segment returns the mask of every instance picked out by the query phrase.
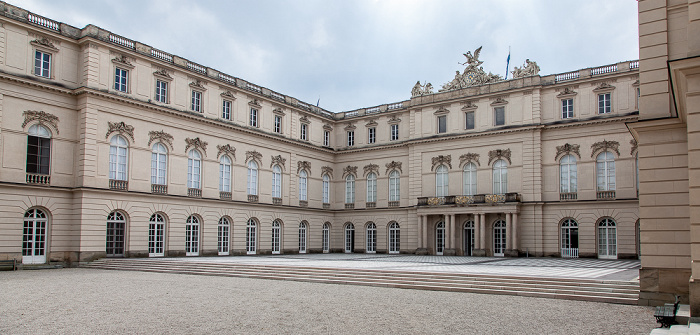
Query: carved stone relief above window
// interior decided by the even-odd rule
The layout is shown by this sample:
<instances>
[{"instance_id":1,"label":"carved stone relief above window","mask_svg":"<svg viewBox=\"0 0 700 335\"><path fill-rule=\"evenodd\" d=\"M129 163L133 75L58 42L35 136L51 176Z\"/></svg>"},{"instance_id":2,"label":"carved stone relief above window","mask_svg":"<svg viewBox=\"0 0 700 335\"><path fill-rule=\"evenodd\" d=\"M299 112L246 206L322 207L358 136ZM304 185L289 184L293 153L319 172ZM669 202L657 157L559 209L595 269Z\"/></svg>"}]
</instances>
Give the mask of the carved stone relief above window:
<instances>
[{"instance_id":1,"label":"carved stone relief above window","mask_svg":"<svg viewBox=\"0 0 700 335\"><path fill-rule=\"evenodd\" d=\"M508 101L505 100L505 97L501 96L492 101L491 106L499 106L508 104Z\"/></svg>"},{"instance_id":2,"label":"carved stone relief above window","mask_svg":"<svg viewBox=\"0 0 700 335\"><path fill-rule=\"evenodd\" d=\"M112 63L113 63L119 66L128 68L129 69L133 69L134 67L129 58L121 54L117 54L115 58L112 59Z\"/></svg>"},{"instance_id":3,"label":"carved stone relief above window","mask_svg":"<svg viewBox=\"0 0 700 335\"><path fill-rule=\"evenodd\" d=\"M250 151L246 151L246 163L250 161L251 159L253 160L260 165L262 164L262 154L254 150Z\"/></svg>"},{"instance_id":4,"label":"carved stone relief above window","mask_svg":"<svg viewBox=\"0 0 700 335\"><path fill-rule=\"evenodd\" d=\"M473 101L469 100L470 101L466 101L464 106L461 109L466 112L472 111L476 109L477 109L477 105L475 105Z\"/></svg>"},{"instance_id":5,"label":"carved stone relief above window","mask_svg":"<svg viewBox=\"0 0 700 335\"><path fill-rule=\"evenodd\" d=\"M154 76L164 79L168 81L172 81L173 79L171 75L169 74L167 70L163 69L160 69L154 72L153 71Z\"/></svg>"},{"instance_id":6,"label":"carved stone relief above window","mask_svg":"<svg viewBox=\"0 0 700 335\"><path fill-rule=\"evenodd\" d=\"M438 166L442 164L446 164L450 169L452 168L451 161L451 155L438 155L440 156L432 157L432 160L431 158L432 164L431 171L432 171Z\"/></svg>"},{"instance_id":7,"label":"carved stone relief above window","mask_svg":"<svg viewBox=\"0 0 700 335\"><path fill-rule=\"evenodd\" d=\"M332 126L328 124L324 124L323 129L328 131L332 131L333 129L333 127Z\"/></svg>"},{"instance_id":8,"label":"carved stone relief above window","mask_svg":"<svg viewBox=\"0 0 700 335\"><path fill-rule=\"evenodd\" d=\"M279 115L281 116L285 116L285 114L283 110L283 109L278 107L273 110L273 114Z\"/></svg>"},{"instance_id":9,"label":"carved stone relief above window","mask_svg":"<svg viewBox=\"0 0 700 335\"><path fill-rule=\"evenodd\" d=\"M615 89L615 86L613 86L606 82L601 82L600 84L599 82L593 90L595 92L600 92L611 91Z\"/></svg>"},{"instance_id":10,"label":"carved stone relief above window","mask_svg":"<svg viewBox=\"0 0 700 335\"><path fill-rule=\"evenodd\" d=\"M36 111L28 110L23 112L24 120L22 127L24 128L28 124L33 121L38 121L39 124L44 125L50 125L57 134L60 132L57 125L59 121L58 117L52 114L42 111Z\"/></svg>"},{"instance_id":11,"label":"carved stone relief above window","mask_svg":"<svg viewBox=\"0 0 700 335\"><path fill-rule=\"evenodd\" d=\"M276 155L278 156L271 156L271 161L270 168L271 168L275 165L280 165L280 167L284 170L285 170L285 166L286 158L284 158L280 155Z\"/></svg>"},{"instance_id":12,"label":"carved stone relief above window","mask_svg":"<svg viewBox=\"0 0 700 335\"><path fill-rule=\"evenodd\" d=\"M206 84L199 80L192 81L189 85L191 88L203 91L204 91L207 89L203 86Z\"/></svg>"},{"instance_id":13,"label":"carved stone relief above window","mask_svg":"<svg viewBox=\"0 0 700 335\"><path fill-rule=\"evenodd\" d=\"M396 115L393 115L388 121L389 124L395 124L401 122L401 118L400 120Z\"/></svg>"},{"instance_id":14,"label":"carved stone relief above window","mask_svg":"<svg viewBox=\"0 0 700 335\"><path fill-rule=\"evenodd\" d=\"M572 144L566 143L566 144L559 146L555 147L557 151L555 157L555 161L558 161L560 157L573 153L577 155L580 159L581 158L579 150L580 146L580 145L576 144Z\"/></svg>"},{"instance_id":15,"label":"carved stone relief above window","mask_svg":"<svg viewBox=\"0 0 700 335\"><path fill-rule=\"evenodd\" d=\"M226 90L220 94L221 97L229 99L235 100L236 98L230 90Z\"/></svg>"},{"instance_id":16,"label":"carved stone relief above window","mask_svg":"<svg viewBox=\"0 0 700 335\"><path fill-rule=\"evenodd\" d=\"M630 140L631 149L630 154L631 156L635 156L638 150L638 144L636 140L635 139L631 139L633 140Z\"/></svg>"},{"instance_id":17,"label":"carved stone relief above window","mask_svg":"<svg viewBox=\"0 0 700 335\"><path fill-rule=\"evenodd\" d=\"M150 147L152 143L159 141L169 146L172 151L173 147L173 136L163 131L149 131L149 139L148 146Z\"/></svg>"},{"instance_id":18,"label":"carved stone relief above window","mask_svg":"<svg viewBox=\"0 0 700 335\"><path fill-rule=\"evenodd\" d=\"M373 119L368 122L367 122L365 126L368 127L375 127L379 124L376 122L377 121Z\"/></svg>"},{"instance_id":19,"label":"carved stone relief above window","mask_svg":"<svg viewBox=\"0 0 700 335\"><path fill-rule=\"evenodd\" d=\"M591 145L592 155L591 153L591 158L593 158L597 153L602 151L611 150L617 153L618 157L620 156L619 147L619 142L615 141L609 141L605 140L601 142L597 142Z\"/></svg>"},{"instance_id":20,"label":"carved stone relief above window","mask_svg":"<svg viewBox=\"0 0 700 335\"><path fill-rule=\"evenodd\" d=\"M109 138L109 136L113 133L119 133L119 134L128 136L133 142L134 138L134 134L133 136L134 128L134 127L126 124L122 121L123 122L108 122L108 130L105 136L105 139Z\"/></svg>"},{"instance_id":21,"label":"carved stone relief above window","mask_svg":"<svg viewBox=\"0 0 700 335\"><path fill-rule=\"evenodd\" d=\"M402 162L391 161L391 162L386 164L386 172L384 173L388 174L390 171L397 170L400 172L398 173L402 173Z\"/></svg>"},{"instance_id":22,"label":"carved stone relief above window","mask_svg":"<svg viewBox=\"0 0 700 335\"><path fill-rule=\"evenodd\" d=\"M503 149L495 149L497 150L493 150L489 151L489 160L488 164L491 165L492 162L502 158L507 160L510 165L511 163L511 150L509 149L501 150Z\"/></svg>"},{"instance_id":23,"label":"carved stone relief above window","mask_svg":"<svg viewBox=\"0 0 700 335\"><path fill-rule=\"evenodd\" d=\"M364 176L366 176L371 172L375 172L373 173L378 174L379 168L380 167L376 164L372 164L372 163L363 167L364 173L363 177Z\"/></svg>"},{"instance_id":24,"label":"carved stone relief above window","mask_svg":"<svg viewBox=\"0 0 700 335\"><path fill-rule=\"evenodd\" d=\"M254 99L249 102L249 105L253 107L260 108L262 107L260 103L257 99Z\"/></svg>"},{"instance_id":25,"label":"carved stone relief above window","mask_svg":"<svg viewBox=\"0 0 700 335\"><path fill-rule=\"evenodd\" d=\"M299 171L306 170L310 175L311 169L311 165L309 161L298 161L298 167L297 174L301 172Z\"/></svg>"},{"instance_id":26,"label":"carved stone relief above window","mask_svg":"<svg viewBox=\"0 0 700 335\"><path fill-rule=\"evenodd\" d=\"M479 159L480 155L476 153L466 153L468 154L464 154L460 155L460 168L461 168L466 164L471 162L475 162L476 164L480 166L480 164Z\"/></svg>"},{"instance_id":27,"label":"carved stone relief above window","mask_svg":"<svg viewBox=\"0 0 700 335\"><path fill-rule=\"evenodd\" d=\"M323 166L322 168L321 166L322 175L324 174L328 174L332 179L333 173L333 169L331 167L327 166Z\"/></svg>"},{"instance_id":28,"label":"carved stone relief above window","mask_svg":"<svg viewBox=\"0 0 700 335\"><path fill-rule=\"evenodd\" d=\"M436 115L441 115L448 114L450 111L443 106L441 106L433 113Z\"/></svg>"},{"instance_id":29,"label":"carved stone relief above window","mask_svg":"<svg viewBox=\"0 0 700 335\"><path fill-rule=\"evenodd\" d=\"M353 123L349 123L344 129L347 131L351 131L356 129L356 127Z\"/></svg>"},{"instance_id":30,"label":"carved stone relief above window","mask_svg":"<svg viewBox=\"0 0 700 335\"><path fill-rule=\"evenodd\" d=\"M357 166L350 166L348 165L347 167L343 168L343 176L341 177L345 178L347 175L351 175L356 176L357 174Z\"/></svg>"},{"instance_id":31,"label":"carved stone relief above window","mask_svg":"<svg viewBox=\"0 0 700 335\"><path fill-rule=\"evenodd\" d=\"M565 87L564 90L557 95L557 98L561 98L572 97L578 94L574 91L572 87Z\"/></svg>"},{"instance_id":32,"label":"carved stone relief above window","mask_svg":"<svg viewBox=\"0 0 700 335\"><path fill-rule=\"evenodd\" d=\"M226 145L217 145L217 150L218 150L217 154L217 158L221 157L222 154L230 155L234 160L235 158L235 154L236 150L235 147L234 147L229 144L224 144Z\"/></svg>"},{"instance_id":33,"label":"carved stone relief above window","mask_svg":"<svg viewBox=\"0 0 700 335\"><path fill-rule=\"evenodd\" d=\"M36 47L44 48L54 52L58 52L59 51L57 47L55 47L54 42L51 40L45 37L41 37L31 41L30 44Z\"/></svg>"},{"instance_id":34,"label":"carved stone relief above window","mask_svg":"<svg viewBox=\"0 0 700 335\"><path fill-rule=\"evenodd\" d=\"M186 145L185 149L185 153L187 153L191 147L202 151L206 157L206 148L208 144L207 142L203 141L198 137L197 137L193 139L187 138L185 139Z\"/></svg>"},{"instance_id":35,"label":"carved stone relief above window","mask_svg":"<svg viewBox=\"0 0 700 335\"><path fill-rule=\"evenodd\" d=\"M310 121L307 116L303 116L299 119L300 123L302 123L309 124L310 122Z\"/></svg>"}]
</instances>

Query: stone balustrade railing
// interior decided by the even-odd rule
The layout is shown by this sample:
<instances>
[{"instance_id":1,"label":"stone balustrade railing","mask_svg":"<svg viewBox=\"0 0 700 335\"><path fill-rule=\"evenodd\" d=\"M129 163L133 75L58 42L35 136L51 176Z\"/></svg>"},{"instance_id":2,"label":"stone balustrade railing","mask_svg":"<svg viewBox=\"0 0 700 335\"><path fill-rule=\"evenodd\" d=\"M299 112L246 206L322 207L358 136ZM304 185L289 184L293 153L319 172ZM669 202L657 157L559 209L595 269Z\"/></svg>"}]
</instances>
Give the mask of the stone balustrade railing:
<instances>
[{"instance_id":1,"label":"stone balustrade railing","mask_svg":"<svg viewBox=\"0 0 700 335\"><path fill-rule=\"evenodd\" d=\"M442 197L418 197L418 206L440 206L444 205L453 206L464 206L482 204L489 204L502 203L517 202L521 202L520 194L512 192L511 193L499 194L482 194L469 196L459 195L454 195Z\"/></svg>"}]
</instances>

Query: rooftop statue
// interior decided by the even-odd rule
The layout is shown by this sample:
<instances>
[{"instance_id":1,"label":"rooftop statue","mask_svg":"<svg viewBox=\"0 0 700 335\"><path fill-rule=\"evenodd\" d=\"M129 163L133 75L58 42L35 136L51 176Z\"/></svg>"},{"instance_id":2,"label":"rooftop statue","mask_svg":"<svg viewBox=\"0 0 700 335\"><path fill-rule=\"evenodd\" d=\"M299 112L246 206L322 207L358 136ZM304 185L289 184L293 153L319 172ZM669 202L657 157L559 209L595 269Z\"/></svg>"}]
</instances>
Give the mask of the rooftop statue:
<instances>
[{"instance_id":1,"label":"rooftop statue","mask_svg":"<svg viewBox=\"0 0 700 335\"><path fill-rule=\"evenodd\" d=\"M414 86L411 92L412 93L412 97L416 97L431 94L433 94L433 88L431 83L426 83L425 85L421 85L420 81L417 81L417 82Z\"/></svg>"},{"instance_id":2,"label":"rooftop statue","mask_svg":"<svg viewBox=\"0 0 700 335\"><path fill-rule=\"evenodd\" d=\"M481 46L475 50L473 55L473 57L471 52L469 50L468 52L463 54L467 59L467 61L459 64L463 65L468 67L465 70L466 73L469 69L474 69L483 64L483 61L480 61L478 58L482 48L482 46Z\"/></svg>"},{"instance_id":3,"label":"rooftop statue","mask_svg":"<svg viewBox=\"0 0 700 335\"><path fill-rule=\"evenodd\" d=\"M512 72L514 79L519 78L538 75L540 70L539 66L534 61L530 62L527 58L524 63L522 69L516 66Z\"/></svg>"}]
</instances>

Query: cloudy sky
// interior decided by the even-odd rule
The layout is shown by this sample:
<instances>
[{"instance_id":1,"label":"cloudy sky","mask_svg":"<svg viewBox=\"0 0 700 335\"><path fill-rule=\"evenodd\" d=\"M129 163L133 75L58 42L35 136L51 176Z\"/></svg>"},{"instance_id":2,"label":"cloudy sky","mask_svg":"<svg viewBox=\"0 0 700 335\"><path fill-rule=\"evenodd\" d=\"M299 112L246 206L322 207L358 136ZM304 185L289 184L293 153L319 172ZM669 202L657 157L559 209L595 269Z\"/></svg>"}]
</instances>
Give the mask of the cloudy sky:
<instances>
[{"instance_id":1,"label":"cloudy sky","mask_svg":"<svg viewBox=\"0 0 700 335\"><path fill-rule=\"evenodd\" d=\"M509 47L511 51L511 66L521 66L526 58L536 61L541 68L541 75L558 73L638 58L637 0L543 0L539 1L395 0L269 0L247 1L201 0L197 1L175 0L4 0L35 13L81 28L90 23L112 32L313 104L320 98L320 107L337 112L407 100L416 80L431 82L436 89L454 77L455 70L463 70L464 53L483 46L480 58L485 70L504 75Z\"/></svg>"}]
</instances>

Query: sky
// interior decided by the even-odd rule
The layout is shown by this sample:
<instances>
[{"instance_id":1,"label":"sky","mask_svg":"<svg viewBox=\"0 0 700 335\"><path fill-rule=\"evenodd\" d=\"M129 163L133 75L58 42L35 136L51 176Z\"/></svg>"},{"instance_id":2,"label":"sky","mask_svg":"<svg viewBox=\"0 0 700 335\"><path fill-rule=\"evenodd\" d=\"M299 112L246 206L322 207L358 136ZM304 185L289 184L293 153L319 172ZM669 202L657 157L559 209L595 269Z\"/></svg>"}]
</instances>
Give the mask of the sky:
<instances>
[{"instance_id":1,"label":"sky","mask_svg":"<svg viewBox=\"0 0 700 335\"><path fill-rule=\"evenodd\" d=\"M430 82L437 89L454 78L455 71L463 71L464 53L483 46L480 56L484 70L504 76L509 49L511 55L510 68L523 65L525 59L535 60L541 69L540 76L638 59L637 0L493 0L489 1L449 0L259 0L255 1L221 0L188 1L184 0L4 0L37 14L80 28L93 24L114 33L312 104L333 112L340 112L408 100L415 81Z\"/></svg>"}]
</instances>

